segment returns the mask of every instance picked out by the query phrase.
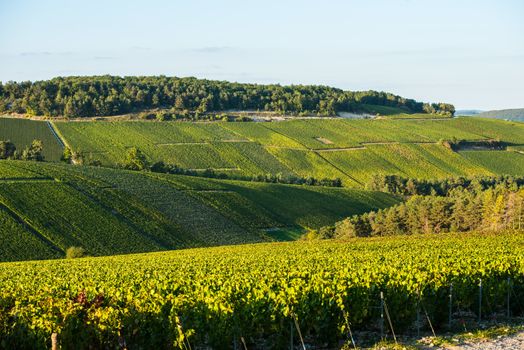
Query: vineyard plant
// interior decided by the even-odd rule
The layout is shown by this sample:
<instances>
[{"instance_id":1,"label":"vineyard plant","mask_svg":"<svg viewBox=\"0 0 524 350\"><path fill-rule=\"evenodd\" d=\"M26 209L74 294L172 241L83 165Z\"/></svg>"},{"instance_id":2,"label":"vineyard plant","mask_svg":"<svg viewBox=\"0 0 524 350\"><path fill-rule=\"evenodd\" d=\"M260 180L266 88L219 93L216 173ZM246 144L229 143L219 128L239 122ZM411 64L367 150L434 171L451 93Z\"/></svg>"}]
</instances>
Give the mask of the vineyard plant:
<instances>
[{"instance_id":1,"label":"vineyard plant","mask_svg":"<svg viewBox=\"0 0 524 350\"><path fill-rule=\"evenodd\" d=\"M449 316L454 319L459 312L471 311L474 318L491 318L509 311L514 317L524 313L520 302L524 297L524 237L521 233L471 234L358 239L342 242L298 242L221 247L124 256L0 264L0 346L4 348L49 348L52 333L57 333L59 344L64 348L116 348L125 344L130 348L194 348L205 346L228 349L244 340L249 348L289 348L290 330L300 332L307 344L335 344L348 339L348 325L354 333L363 330L379 332L380 323L380 295L382 291L395 332L404 334L415 331L417 315L427 315L419 326L429 331L429 320L436 332L448 326ZM453 283L453 300L450 306L448 295ZM479 282L484 287L479 298ZM479 299L482 315L477 314Z\"/></svg>"}]
</instances>

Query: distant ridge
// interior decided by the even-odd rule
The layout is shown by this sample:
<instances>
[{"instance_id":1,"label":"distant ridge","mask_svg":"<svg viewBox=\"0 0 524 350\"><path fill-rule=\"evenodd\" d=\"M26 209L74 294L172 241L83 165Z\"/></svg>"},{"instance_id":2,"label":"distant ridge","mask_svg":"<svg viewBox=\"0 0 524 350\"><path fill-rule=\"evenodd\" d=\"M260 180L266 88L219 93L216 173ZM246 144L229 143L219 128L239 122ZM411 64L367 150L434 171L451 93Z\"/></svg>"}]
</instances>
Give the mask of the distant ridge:
<instances>
[{"instance_id":1,"label":"distant ridge","mask_svg":"<svg viewBox=\"0 0 524 350\"><path fill-rule=\"evenodd\" d=\"M515 121L524 121L524 108L520 108L516 109L508 109L488 111L477 114L475 116L488 118L505 119Z\"/></svg>"}]
</instances>

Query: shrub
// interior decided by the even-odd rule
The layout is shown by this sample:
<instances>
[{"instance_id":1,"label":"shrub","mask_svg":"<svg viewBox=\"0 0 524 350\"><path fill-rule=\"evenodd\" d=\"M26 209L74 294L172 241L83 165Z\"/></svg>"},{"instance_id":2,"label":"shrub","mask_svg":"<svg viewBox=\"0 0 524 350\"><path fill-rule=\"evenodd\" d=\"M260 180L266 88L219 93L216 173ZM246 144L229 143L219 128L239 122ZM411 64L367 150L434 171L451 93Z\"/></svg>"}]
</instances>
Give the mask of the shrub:
<instances>
[{"instance_id":1,"label":"shrub","mask_svg":"<svg viewBox=\"0 0 524 350\"><path fill-rule=\"evenodd\" d=\"M66 251L66 258L68 259L72 259L84 257L86 256L86 252L84 248L72 246L73 247L69 247Z\"/></svg>"}]
</instances>

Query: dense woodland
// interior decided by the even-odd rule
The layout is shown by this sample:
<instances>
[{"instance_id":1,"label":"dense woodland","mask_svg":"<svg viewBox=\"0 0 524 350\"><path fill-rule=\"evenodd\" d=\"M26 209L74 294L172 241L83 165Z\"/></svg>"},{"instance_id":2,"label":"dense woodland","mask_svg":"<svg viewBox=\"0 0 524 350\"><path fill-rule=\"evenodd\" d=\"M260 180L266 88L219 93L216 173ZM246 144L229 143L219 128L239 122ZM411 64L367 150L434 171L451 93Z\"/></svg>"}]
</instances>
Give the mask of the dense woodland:
<instances>
[{"instance_id":1,"label":"dense woodland","mask_svg":"<svg viewBox=\"0 0 524 350\"><path fill-rule=\"evenodd\" d=\"M154 77L135 77L94 76L90 77L60 77L45 81L0 83L0 112L23 113L34 115L76 117L87 117L116 115L156 108L168 108L180 113L192 112L199 114L215 111L238 110L256 110L295 114L333 115L339 111L359 112L360 106L369 104L395 107L409 113L428 113L453 114L455 110L452 105L443 103L424 103L383 92L369 91L353 92L324 86L298 85L291 86L246 84L188 78L181 78L160 76Z\"/></svg>"},{"instance_id":2,"label":"dense woodland","mask_svg":"<svg viewBox=\"0 0 524 350\"><path fill-rule=\"evenodd\" d=\"M437 233L446 232L524 230L524 178L510 176L448 179L440 181L424 181L400 178L395 176L385 176L381 182L378 175L369 187L391 193L409 196L405 202L382 210L352 216L332 226L322 228L309 234L308 238L340 238Z\"/></svg>"}]
</instances>

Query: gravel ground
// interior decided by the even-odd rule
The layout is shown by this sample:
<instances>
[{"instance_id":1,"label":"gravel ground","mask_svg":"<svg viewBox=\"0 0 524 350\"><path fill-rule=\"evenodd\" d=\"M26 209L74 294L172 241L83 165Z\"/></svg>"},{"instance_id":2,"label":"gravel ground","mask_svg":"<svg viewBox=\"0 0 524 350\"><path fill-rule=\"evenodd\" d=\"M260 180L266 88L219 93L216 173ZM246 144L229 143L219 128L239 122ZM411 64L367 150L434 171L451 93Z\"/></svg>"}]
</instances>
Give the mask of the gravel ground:
<instances>
[{"instance_id":1,"label":"gravel ground","mask_svg":"<svg viewBox=\"0 0 524 350\"><path fill-rule=\"evenodd\" d=\"M457 350L524 350L524 332L520 332L510 336L502 336L498 338L484 341L474 342L467 342L459 345L447 347L442 349Z\"/></svg>"}]
</instances>

